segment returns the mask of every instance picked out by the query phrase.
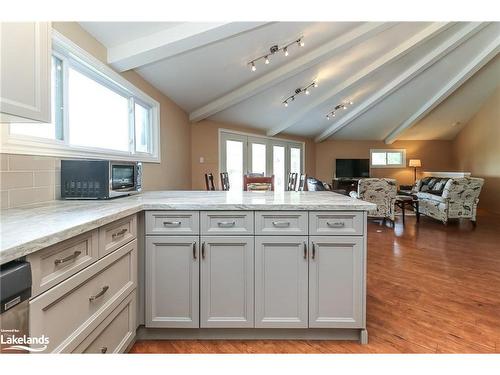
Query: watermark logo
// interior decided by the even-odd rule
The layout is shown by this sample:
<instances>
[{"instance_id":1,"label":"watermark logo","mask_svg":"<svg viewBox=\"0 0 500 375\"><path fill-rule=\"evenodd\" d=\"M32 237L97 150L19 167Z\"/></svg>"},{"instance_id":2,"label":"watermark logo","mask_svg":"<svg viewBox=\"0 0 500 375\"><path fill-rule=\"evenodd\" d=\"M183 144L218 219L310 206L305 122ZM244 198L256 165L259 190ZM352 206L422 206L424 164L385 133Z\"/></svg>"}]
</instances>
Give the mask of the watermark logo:
<instances>
[{"instance_id":1,"label":"watermark logo","mask_svg":"<svg viewBox=\"0 0 500 375\"><path fill-rule=\"evenodd\" d=\"M28 336L24 334L20 334L20 331L16 329L2 329L0 332L0 345L1 351L6 353L11 352L19 351L36 352L42 352L46 350L50 341L48 336L43 335L36 337Z\"/></svg>"}]
</instances>

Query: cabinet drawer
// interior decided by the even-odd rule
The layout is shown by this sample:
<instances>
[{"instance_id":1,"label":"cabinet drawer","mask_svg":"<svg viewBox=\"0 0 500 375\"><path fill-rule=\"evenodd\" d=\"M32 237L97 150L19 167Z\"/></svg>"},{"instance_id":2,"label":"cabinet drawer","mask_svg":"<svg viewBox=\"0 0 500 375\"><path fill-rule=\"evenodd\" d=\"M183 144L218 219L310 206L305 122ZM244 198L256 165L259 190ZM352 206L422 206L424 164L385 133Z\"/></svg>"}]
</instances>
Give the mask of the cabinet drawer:
<instances>
[{"instance_id":1,"label":"cabinet drawer","mask_svg":"<svg viewBox=\"0 0 500 375\"><path fill-rule=\"evenodd\" d=\"M148 211L146 214L146 234L151 235L167 234L178 235L195 235L199 234L199 213L196 211Z\"/></svg>"},{"instance_id":2,"label":"cabinet drawer","mask_svg":"<svg viewBox=\"0 0 500 375\"><path fill-rule=\"evenodd\" d=\"M84 340L72 353L90 353L94 354L117 353L123 353L134 338L136 329L136 293L134 290L110 315L106 317L102 323L88 336Z\"/></svg>"},{"instance_id":3,"label":"cabinet drawer","mask_svg":"<svg viewBox=\"0 0 500 375\"><path fill-rule=\"evenodd\" d=\"M308 229L307 212L296 212L292 211L288 212L280 211L281 212L273 211L263 212L256 212L256 235L308 235Z\"/></svg>"},{"instance_id":4,"label":"cabinet drawer","mask_svg":"<svg viewBox=\"0 0 500 375\"><path fill-rule=\"evenodd\" d=\"M310 235L363 235L364 225L363 212L339 212L309 212L309 221Z\"/></svg>"},{"instance_id":5,"label":"cabinet drawer","mask_svg":"<svg viewBox=\"0 0 500 375\"><path fill-rule=\"evenodd\" d=\"M32 273L32 295L36 296L61 282L93 263L98 259L98 234L97 229L82 234L70 239L44 249L28 256L27 260L31 263Z\"/></svg>"},{"instance_id":6,"label":"cabinet drawer","mask_svg":"<svg viewBox=\"0 0 500 375\"><path fill-rule=\"evenodd\" d=\"M45 335L51 338L46 352L53 352L70 351L101 323L104 318L122 302L124 298L135 289L137 281L137 240L134 240L65 281L30 301L30 335L35 336Z\"/></svg>"},{"instance_id":7,"label":"cabinet drawer","mask_svg":"<svg viewBox=\"0 0 500 375\"><path fill-rule=\"evenodd\" d=\"M239 211L207 211L201 213L201 229L202 235L222 235L226 234L231 235L252 235L254 232L254 213L246 211L245 212Z\"/></svg>"},{"instance_id":8,"label":"cabinet drawer","mask_svg":"<svg viewBox=\"0 0 500 375\"><path fill-rule=\"evenodd\" d=\"M128 217L121 219L99 228L99 258L100 258L112 252L137 237L137 223L136 214Z\"/></svg>"}]
</instances>

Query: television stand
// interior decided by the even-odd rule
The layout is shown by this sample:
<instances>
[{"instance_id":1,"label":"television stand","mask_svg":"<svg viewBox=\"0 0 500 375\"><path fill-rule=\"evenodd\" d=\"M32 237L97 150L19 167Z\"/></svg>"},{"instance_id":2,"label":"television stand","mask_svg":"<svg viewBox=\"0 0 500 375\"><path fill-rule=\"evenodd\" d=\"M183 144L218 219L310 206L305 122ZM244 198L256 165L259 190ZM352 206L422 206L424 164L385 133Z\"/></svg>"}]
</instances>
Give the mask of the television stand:
<instances>
[{"instance_id":1,"label":"television stand","mask_svg":"<svg viewBox=\"0 0 500 375\"><path fill-rule=\"evenodd\" d=\"M334 190L341 189L346 191L347 195L352 191L353 191L357 192L358 188L358 183L361 178L362 177L357 177L355 178L334 178L332 181L333 188Z\"/></svg>"}]
</instances>

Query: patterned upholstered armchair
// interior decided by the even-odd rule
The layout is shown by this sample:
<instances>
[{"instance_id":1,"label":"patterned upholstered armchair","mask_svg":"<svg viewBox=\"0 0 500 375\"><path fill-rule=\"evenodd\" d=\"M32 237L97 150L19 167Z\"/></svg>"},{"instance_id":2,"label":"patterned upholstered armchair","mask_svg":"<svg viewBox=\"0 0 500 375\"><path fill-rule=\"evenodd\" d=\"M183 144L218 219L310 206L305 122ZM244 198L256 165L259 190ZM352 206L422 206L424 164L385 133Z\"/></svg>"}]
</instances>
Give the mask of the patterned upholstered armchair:
<instances>
[{"instance_id":1,"label":"patterned upholstered armchair","mask_svg":"<svg viewBox=\"0 0 500 375\"><path fill-rule=\"evenodd\" d=\"M396 180L383 178L365 178L358 181L358 192L350 192L350 196L374 203L378 206L375 210L368 212L368 216L386 219L390 219L394 223L395 215L395 203L397 192L397 185Z\"/></svg>"},{"instance_id":2,"label":"patterned upholstered armchair","mask_svg":"<svg viewBox=\"0 0 500 375\"><path fill-rule=\"evenodd\" d=\"M465 177L461 178L450 178L446 183L443 190L442 195L439 195L421 191L422 182L418 180L415 188L419 203L419 212L425 215L441 221L446 224L449 219L460 218L469 218L475 225L476 219L476 211L480 193L485 180L481 178Z\"/></svg>"}]
</instances>

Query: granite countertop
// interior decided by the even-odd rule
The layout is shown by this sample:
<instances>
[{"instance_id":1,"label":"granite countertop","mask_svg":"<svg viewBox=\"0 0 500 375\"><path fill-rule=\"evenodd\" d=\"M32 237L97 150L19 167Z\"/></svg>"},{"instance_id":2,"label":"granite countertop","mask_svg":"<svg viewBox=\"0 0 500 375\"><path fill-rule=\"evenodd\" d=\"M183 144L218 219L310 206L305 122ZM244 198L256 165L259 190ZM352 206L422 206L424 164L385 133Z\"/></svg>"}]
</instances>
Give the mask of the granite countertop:
<instances>
[{"instance_id":1,"label":"granite countertop","mask_svg":"<svg viewBox=\"0 0 500 375\"><path fill-rule=\"evenodd\" d=\"M213 191L158 191L144 193L132 196L103 201L58 201L14 209L0 210L0 265L29 254L82 233L143 210L303 210L364 211L376 209L374 204L331 192L235 192Z\"/></svg>"}]
</instances>

